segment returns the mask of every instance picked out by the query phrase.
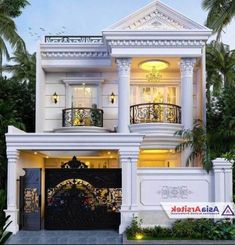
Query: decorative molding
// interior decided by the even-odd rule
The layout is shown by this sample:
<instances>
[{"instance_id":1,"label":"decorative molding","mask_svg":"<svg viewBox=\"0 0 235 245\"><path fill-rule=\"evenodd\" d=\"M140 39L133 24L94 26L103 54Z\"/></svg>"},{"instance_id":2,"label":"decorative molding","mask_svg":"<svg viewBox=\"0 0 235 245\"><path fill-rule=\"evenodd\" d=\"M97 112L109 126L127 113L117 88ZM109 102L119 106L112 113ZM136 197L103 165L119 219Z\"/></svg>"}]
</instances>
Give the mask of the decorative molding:
<instances>
[{"instance_id":1,"label":"decorative molding","mask_svg":"<svg viewBox=\"0 0 235 245\"><path fill-rule=\"evenodd\" d=\"M158 194L160 194L162 199L166 200L169 199L188 199L189 195L191 195L193 192L187 187L189 186L162 186L160 190L159 192L158 190Z\"/></svg>"},{"instance_id":2,"label":"decorative molding","mask_svg":"<svg viewBox=\"0 0 235 245\"><path fill-rule=\"evenodd\" d=\"M67 51L69 52L63 51L45 51L41 53L42 58L105 58L110 57L109 53L105 51L87 51L77 52L73 52Z\"/></svg>"},{"instance_id":3,"label":"decorative molding","mask_svg":"<svg viewBox=\"0 0 235 245\"><path fill-rule=\"evenodd\" d=\"M103 44L103 37L101 36L45 36L45 43L60 44Z\"/></svg>"},{"instance_id":4,"label":"decorative molding","mask_svg":"<svg viewBox=\"0 0 235 245\"><path fill-rule=\"evenodd\" d=\"M164 28L165 28L172 30L178 29L183 30L188 30L193 29L188 27L187 27L172 18L157 10L155 10L150 13L139 19L134 22L126 27L123 28L123 30L136 30L157 29L158 31L159 27L159 23L162 27L162 23L160 22L164 21ZM163 29L163 28L159 28L161 29Z\"/></svg>"},{"instance_id":5,"label":"decorative molding","mask_svg":"<svg viewBox=\"0 0 235 245\"><path fill-rule=\"evenodd\" d=\"M116 61L119 73L122 75L120 76L125 75L126 75L130 73L131 59L132 58L119 58L117 59L116 60Z\"/></svg>"},{"instance_id":6,"label":"decorative molding","mask_svg":"<svg viewBox=\"0 0 235 245\"><path fill-rule=\"evenodd\" d=\"M141 30L143 26L147 25L152 21L156 20L162 23L172 29L179 30L187 31L194 30L201 31L205 31L209 32L210 30L206 27L184 16L168 6L161 2L157 1L153 1L147 5L128 16L122 19L104 30L107 31L119 31L117 30L126 31L130 30L132 31ZM158 25L155 26L153 25L150 30L158 30Z\"/></svg>"},{"instance_id":7,"label":"decorative molding","mask_svg":"<svg viewBox=\"0 0 235 245\"><path fill-rule=\"evenodd\" d=\"M20 154L18 150L14 149L15 150L7 150L7 155L8 163L16 163L20 156Z\"/></svg>"},{"instance_id":8,"label":"decorative molding","mask_svg":"<svg viewBox=\"0 0 235 245\"><path fill-rule=\"evenodd\" d=\"M193 75L194 66L196 63L196 59L194 58L182 58L180 64L181 76L183 77L188 76L192 77Z\"/></svg>"},{"instance_id":9,"label":"decorative molding","mask_svg":"<svg viewBox=\"0 0 235 245\"><path fill-rule=\"evenodd\" d=\"M205 41L201 40L151 40L137 39L133 40L129 39L128 40L124 40L118 39L120 40L109 40L108 43L111 47L121 47L144 48L142 47L147 48L199 48L204 46L205 45Z\"/></svg>"}]
</instances>

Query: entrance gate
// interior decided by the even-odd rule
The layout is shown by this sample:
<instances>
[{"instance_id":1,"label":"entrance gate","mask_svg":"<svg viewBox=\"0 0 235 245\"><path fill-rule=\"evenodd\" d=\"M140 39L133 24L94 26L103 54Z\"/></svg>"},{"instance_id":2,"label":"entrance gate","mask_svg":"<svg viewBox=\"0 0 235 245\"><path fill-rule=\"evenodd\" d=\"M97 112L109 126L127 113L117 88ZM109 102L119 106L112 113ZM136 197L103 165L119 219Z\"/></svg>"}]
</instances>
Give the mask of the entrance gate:
<instances>
[{"instance_id":1,"label":"entrance gate","mask_svg":"<svg viewBox=\"0 0 235 245\"><path fill-rule=\"evenodd\" d=\"M64 168L60 169L45 169L45 193L46 197L45 204L45 229L97 229L118 228L120 221L121 191L121 169L87 169L89 168L71 169Z\"/></svg>"}]
</instances>

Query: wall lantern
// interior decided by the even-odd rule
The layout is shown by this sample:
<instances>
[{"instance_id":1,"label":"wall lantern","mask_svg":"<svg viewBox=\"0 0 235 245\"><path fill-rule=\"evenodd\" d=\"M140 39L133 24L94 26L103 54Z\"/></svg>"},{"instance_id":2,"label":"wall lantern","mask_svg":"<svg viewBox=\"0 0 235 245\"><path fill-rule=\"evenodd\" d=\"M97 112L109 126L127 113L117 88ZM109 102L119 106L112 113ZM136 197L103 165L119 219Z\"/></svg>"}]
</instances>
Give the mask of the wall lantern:
<instances>
[{"instance_id":1,"label":"wall lantern","mask_svg":"<svg viewBox=\"0 0 235 245\"><path fill-rule=\"evenodd\" d=\"M110 102L113 104L115 101L115 97L116 97L114 93L112 92L110 96Z\"/></svg>"},{"instance_id":2,"label":"wall lantern","mask_svg":"<svg viewBox=\"0 0 235 245\"><path fill-rule=\"evenodd\" d=\"M59 99L59 97L56 92L55 92L52 97L54 103L57 104Z\"/></svg>"}]
</instances>

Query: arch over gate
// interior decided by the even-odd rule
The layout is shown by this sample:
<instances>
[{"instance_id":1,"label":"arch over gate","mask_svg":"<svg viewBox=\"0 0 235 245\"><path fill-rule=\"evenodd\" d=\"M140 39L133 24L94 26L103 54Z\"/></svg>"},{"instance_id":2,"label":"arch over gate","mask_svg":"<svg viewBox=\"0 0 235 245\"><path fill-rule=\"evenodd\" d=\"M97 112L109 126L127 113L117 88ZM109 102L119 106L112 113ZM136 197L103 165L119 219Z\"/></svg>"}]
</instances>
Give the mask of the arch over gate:
<instances>
[{"instance_id":1,"label":"arch over gate","mask_svg":"<svg viewBox=\"0 0 235 245\"><path fill-rule=\"evenodd\" d=\"M120 225L121 190L121 169L46 169L46 189L45 226L46 229L93 229L116 228Z\"/></svg>"}]
</instances>

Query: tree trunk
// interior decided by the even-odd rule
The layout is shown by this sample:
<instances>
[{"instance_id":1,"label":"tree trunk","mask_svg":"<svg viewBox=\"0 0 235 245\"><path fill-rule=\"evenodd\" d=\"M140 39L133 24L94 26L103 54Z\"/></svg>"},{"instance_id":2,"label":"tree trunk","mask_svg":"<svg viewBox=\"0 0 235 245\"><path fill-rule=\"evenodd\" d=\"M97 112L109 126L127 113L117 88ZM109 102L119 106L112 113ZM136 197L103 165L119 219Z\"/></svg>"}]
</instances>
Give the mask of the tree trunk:
<instances>
[{"instance_id":1,"label":"tree trunk","mask_svg":"<svg viewBox=\"0 0 235 245\"><path fill-rule=\"evenodd\" d=\"M0 49L0 79L2 79L2 63L3 61L2 52Z\"/></svg>"}]
</instances>

